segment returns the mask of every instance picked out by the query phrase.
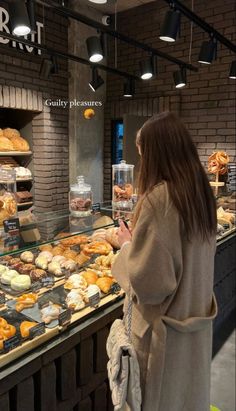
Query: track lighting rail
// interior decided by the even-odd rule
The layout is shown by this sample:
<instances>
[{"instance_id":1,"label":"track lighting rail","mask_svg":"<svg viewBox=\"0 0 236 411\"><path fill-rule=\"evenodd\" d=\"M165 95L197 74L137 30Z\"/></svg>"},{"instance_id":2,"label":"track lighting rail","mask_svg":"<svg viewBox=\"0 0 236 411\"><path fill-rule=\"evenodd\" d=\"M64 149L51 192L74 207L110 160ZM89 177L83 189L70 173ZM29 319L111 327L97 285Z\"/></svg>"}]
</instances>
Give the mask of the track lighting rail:
<instances>
[{"instance_id":1,"label":"track lighting rail","mask_svg":"<svg viewBox=\"0 0 236 411\"><path fill-rule=\"evenodd\" d=\"M167 54L155 48L153 48L144 43L140 42L121 33L117 31L111 29L98 22L87 17L79 13L62 6L57 3L53 1L37 0L38 3L48 7L52 7L54 11L63 16L72 18L84 24L95 28L98 30L118 39L135 47L147 51L153 55L158 56L162 58L180 66L183 66L192 71L198 72L198 68L192 65Z\"/></svg>"},{"instance_id":2,"label":"track lighting rail","mask_svg":"<svg viewBox=\"0 0 236 411\"><path fill-rule=\"evenodd\" d=\"M141 81L139 77L123 71L107 66L98 63L92 64L90 61L80 57L70 54L61 52L56 50L27 40L23 37L19 37L9 34L4 31L0 31L0 37L1 37L14 41L22 43L22 44L30 46L40 50L50 55L56 56L65 59L78 62L79 63L90 66L91 67L96 67L96 68L128 79L132 78L135 80Z\"/></svg>"},{"instance_id":3,"label":"track lighting rail","mask_svg":"<svg viewBox=\"0 0 236 411\"><path fill-rule=\"evenodd\" d=\"M229 49L235 53L236 53L236 45L234 44L228 39L206 22L196 14L184 5L183 5L181 1L177 0L174 0L174 5L176 9L177 10L178 10L190 20L200 27L210 35L224 45ZM169 0L163 0L168 4L173 3Z\"/></svg>"}]
</instances>

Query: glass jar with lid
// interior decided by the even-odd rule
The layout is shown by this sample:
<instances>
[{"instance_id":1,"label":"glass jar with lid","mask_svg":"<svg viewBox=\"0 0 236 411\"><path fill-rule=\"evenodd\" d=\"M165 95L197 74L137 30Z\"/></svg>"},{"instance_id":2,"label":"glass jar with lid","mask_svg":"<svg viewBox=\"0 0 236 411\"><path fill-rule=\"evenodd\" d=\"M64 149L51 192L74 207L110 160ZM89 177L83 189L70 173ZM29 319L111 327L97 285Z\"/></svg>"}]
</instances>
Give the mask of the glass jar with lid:
<instances>
[{"instance_id":1,"label":"glass jar with lid","mask_svg":"<svg viewBox=\"0 0 236 411\"><path fill-rule=\"evenodd\" d=\"M78 176L77 179L77 184L72 184L70 188L69 199L69 206L71 214L76 217L82 217L87 216L91 214L92 206L92 192L91 187L90 185L85 183L84 178L84 176Z\"/></svg>"},{"instance_id":2,"label":"glass jar with lid","mask_svg":"<svg viewBox=\"0 0 236 411\"><path fill-rule=\"evenodd\" d=\"M0 227L4 226L3 225L3 221L16 216L17 214L17 203L15 195L16 191L16 175L15 170L8 168L4 168L4 166L0 168Z\"/></svg>"},{"instance_id":3,"label":"glass jar with lid","mask_svg":"<svg viewBox=\"0 0 236 411\"><path fill-rule=\"evenodd\" d=\"M122 210L132 210L133 206L132 197L134 191L133 186L134 165L126 164L126 160L122 160L119 164L112 165L112 204L114 208L118 208Z\"/></svg>"}]
</instances>

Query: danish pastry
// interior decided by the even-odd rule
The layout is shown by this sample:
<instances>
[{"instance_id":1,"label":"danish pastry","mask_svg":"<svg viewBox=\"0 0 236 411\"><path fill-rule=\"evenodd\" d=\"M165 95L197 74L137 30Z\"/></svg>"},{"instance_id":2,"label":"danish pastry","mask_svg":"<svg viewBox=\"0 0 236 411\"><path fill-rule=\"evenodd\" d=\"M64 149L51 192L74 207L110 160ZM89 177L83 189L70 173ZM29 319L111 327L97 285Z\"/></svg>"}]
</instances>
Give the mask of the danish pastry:
<instances>
[{"instance_id":1,"label":"danish pastry","mask_svg":"<svg viewBox=\"0 0 236 411\"><path fill-rule=\"evenodd\" d=\"M52 250L53 257L54 256L59 255L63 255L63 254L65 250L65 248L61 245L57 245L59 246L55 246Z\"/></svg>"},{"instance_id":2,"label":"danish pastry","mask_svg":"<svg viewBox=\"0 0 236 411\"><path fill-rule=\"evenodd\" d=\"M68 294L66 298L66 301L68 308L72 309L70 310L78 311L84 308L85 306L85 302L84 304L83 298L79 290L77 289L72 289Z\"/></svg>"},{"instance_id":3,"label":"danish pastry","mask_svg":"<svg viewBox=\"0 0 236 411\"><path fill-rule=\"evenodd\" d=\"M66 250L63 254L63 255L66 259L70 259L75 260L75 259L77 256L77 252L72 250Z\"/></svg>"},{"instance_id":4,"label":"danish pastry","mask_svg":"<svg viewBox=\"0 0 236 411\"><path fill-rule=\"evenodd\" d=\"M98 281L98 276L95 272L91 270L88 270L81 273L82 277L83 276L86 281L88 285L95 284L96 284L97 279Z\"/></svg>"},{"instance_id":5,"label":"danish pastry","mask_svg":"<svg viewBox=\"0 0 236 411\"><path fill-rule=\"evenodd\" d=\"M0 328L1 328L7 325L7 321L2 317L0 317Z\"/></svg>"},{"instance_id":6,"label":"danish pastry","mask_svg":"<svg viewBox=\"0 0 236 411\"><path fill-rule=\"evenodd\" d=\"M59 305L55 304L54 304L50 302L49 305L43 308L42 308L41 312L42 320L46 323L44 324L48 324L52 321L58 319L59 315L60 314L62 309L61 308Z\"/></svg>"},{"instance_id":7,"label":"danish pastry","mask_svg":"<svg viewBox=\"0 0 236 411\"><path fill-rule=\"evenodd\" d=\"M94 241L86 245L85 246L83 249L83 253L87 255L95 254L99 254L106 255L110 253L113 250L112 247L107 241L103 240L104 241Z\"/></svg>"},{"instance_id":8,"label":"danish pastry","mask_svg":"<svg viewBox=\"0 0 236 411\"><path fill-rule=\"evenodd\" d=\"M37 322L27 321L23 321L20 325L20 331L22 338L26 338L29 337L30 329L31 328L37 325Z\"/></svg>"},{"instance_id":9,"label":"danish pastry","mask_svg":"<svg viewBox=\"0 0 236 411\"><path fill-rule=\"evenodd\" d=\"M67 289L71 290L74 289L79 289L82 291L84 291L86 289L87 285L87 283L83 276L79 274L72 274L66 282L65 281L64 288Z\"/></svg>"},{"instance_id":10,"label":"danish pastry","mask_svg":"<svg viewBox=\"0 0 236 411\"><path fill-rule=\"evenodd\" d=\"M114 281L112 278L108 277L102 277L97 280L96 285L100 288L103 293L107 294L110 290L110 288Z\"/></svg>"},{"instance_id":11,"label":"danish pastry","mask_svg":"<svg viewBox=\"0 0 236 411\"><path fill-rule=\"evenodd\" d=\"M88 242L88 236L84 235L77 235L67 238L61 239L60 242L62 244L66 247L71 247L75 245L78 245L83 244ZM72 234L68 233L65 233L61 235L65 235L64 236L68 235L68 236Z\"/></svg>"},{"instance_id":12,"label":"danish pastry","mask_svg":"<svg viewBox=\"0 0 236 411\"><path fill-rule=\"evenodd\" d=\"M80 254L79 253L75 259L75 262L80 266L81 266L85 263L90 260L91 257L86 255L82 252Z\"/></svg>"},{"instance_id":13,"label":"danish pastry","mask_svg":"<svg viewBox=\"0 0 236 411\"><path fill-rule=\"evenodd\" d=\"M1 335L5 338L3 339L6 339L13 337L16 333L16 329L15 326L12 325L8 323L0 329L0 331Z\"/></svg>"},{"instance_id":14,"label":"danish pastry","mask_svg":"<svg viewBox=\"0 0 236 411\"><path fill-rule=\"evenodd\" d=\"M21 311L25 309L25 308L29 308L34 306L34 305L37 301L37 294L31 293L27 293L29 294L24 294L17 298L15 307L16 311L20 312Z\"/></svg>"}]
</instances>

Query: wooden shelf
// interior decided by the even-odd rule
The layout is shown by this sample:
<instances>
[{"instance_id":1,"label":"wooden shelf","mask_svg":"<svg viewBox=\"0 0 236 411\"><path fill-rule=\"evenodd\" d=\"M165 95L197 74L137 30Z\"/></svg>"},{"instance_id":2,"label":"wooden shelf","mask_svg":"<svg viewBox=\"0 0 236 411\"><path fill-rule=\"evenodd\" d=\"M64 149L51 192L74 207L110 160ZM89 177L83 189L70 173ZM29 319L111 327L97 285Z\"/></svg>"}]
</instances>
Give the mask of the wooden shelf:
<instances>
[{"instance_id":1,"label":"wooden shelf","mask_svg":"<svg viewBox=\"0 0 236 411\"><path fill-rule=\"evenodd\" d=\"M1 152L0 150L0 156L28 156L32 155L32 151L23 152L17 151L9 151Z\"/></svg>"},{"instance_id":2,"label":"wooden shelf","mask_svg":"<svg viewBox=\"0 0 236 411\"><path fill-rule=\"evenodd\" d=\"M23 179L18 178L17 177L16 182L24 182L33 181L33 178L24 178L26 179L22 178Z\"/></svg>"},{"instance_id":3,"label":"wooden shelf","mask_svg":"<svg viewBox=\"0 0 236 411\"><path fill-rule=\"evenodd\" d=\"M30 202L20 203L17 204L17 207L20 207L33 205L33 201Z\"/></svg>"}]
</instances>

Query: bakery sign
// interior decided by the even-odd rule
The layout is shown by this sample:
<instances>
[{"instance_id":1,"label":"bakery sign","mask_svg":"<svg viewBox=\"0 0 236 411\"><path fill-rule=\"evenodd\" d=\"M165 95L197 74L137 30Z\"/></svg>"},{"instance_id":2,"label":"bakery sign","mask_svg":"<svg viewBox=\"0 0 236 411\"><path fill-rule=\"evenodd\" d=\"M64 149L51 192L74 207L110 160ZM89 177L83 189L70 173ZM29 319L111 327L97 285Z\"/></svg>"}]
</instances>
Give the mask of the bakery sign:
<instances>
[{"instance_id":1,"label":"bakery sign","mask_svg":"<svg viewBox=\"0 0 236 411\"><path fill-rule=\"evenodd\" d=\"M6 33L10 34L10 19L9 12L4 8L0 6L0 31L6 32ZM20 50L23 50L31 53L36 49L32 46L24 45L19 41L14 41L0 37L0 44L8 44L12 47L14 48L19 47ZM32 33L28 36L24 36L24 38L29 40L32 42L37 42L37 44L41 44L43 24L37 21L36 22L36 29L37 29L36 33ZM38 49L37 48L36 53L40 55L42 51Z\"/></svg>"}]
</instances>

